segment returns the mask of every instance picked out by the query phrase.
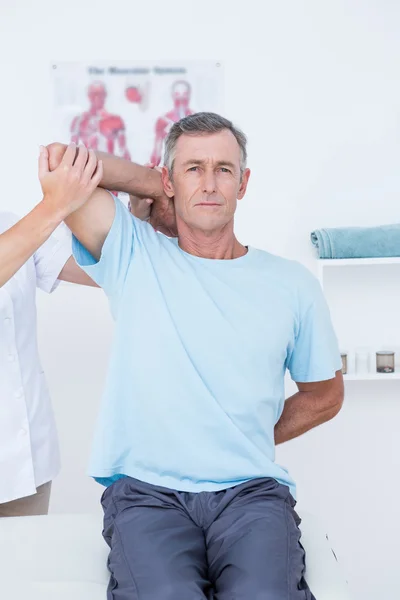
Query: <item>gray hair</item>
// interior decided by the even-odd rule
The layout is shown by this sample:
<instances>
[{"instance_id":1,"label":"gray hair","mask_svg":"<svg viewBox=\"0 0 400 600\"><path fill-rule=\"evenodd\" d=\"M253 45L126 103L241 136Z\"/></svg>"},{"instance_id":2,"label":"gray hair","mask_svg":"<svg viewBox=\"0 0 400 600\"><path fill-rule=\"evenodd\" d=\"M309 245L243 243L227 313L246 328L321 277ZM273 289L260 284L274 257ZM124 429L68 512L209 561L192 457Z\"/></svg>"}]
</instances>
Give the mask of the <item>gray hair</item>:
<instances>
[{"instance_id":1,"label":"gray hair","mask_svg":"<svg viewBox=\"0 0 400 600\"><path fill-rule=\"evenodd\" d=\"M164 164L168 169L170 177L172 177L177 141L183 135L205 135L219 132L226 129L232 132L237 141L240 148L240 170L241 178L246 167L247 159L247 139L244 133L233 125L231 121L217 114L209 112L201 112L185 117L173 124L167 137L165 143Z\"/></svg>"}]
</instances>

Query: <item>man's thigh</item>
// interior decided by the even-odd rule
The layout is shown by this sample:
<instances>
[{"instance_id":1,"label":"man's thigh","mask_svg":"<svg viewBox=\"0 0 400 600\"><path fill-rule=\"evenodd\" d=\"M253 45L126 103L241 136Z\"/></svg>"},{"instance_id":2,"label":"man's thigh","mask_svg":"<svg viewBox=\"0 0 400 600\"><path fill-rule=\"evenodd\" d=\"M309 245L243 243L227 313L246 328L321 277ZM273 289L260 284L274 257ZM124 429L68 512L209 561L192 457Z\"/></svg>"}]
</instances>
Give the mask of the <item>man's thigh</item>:
<instances>
[{"instance_id":1,"label":"man's thigh","mask_svg":"<svg viewBox=\"0 0 400 600\"><path fill-rule=\"evenodd\" d=\"M204 600L208 597L210 586L208 579L204 533L190 518L172 495L163 497L162 493L157 492L153 495L149 486L128 478L117 482L103 495L104 521L104 536L111 549L108 564L111 575L107 600Z\"/></svg>"},{"instance_id":2,"label":"man's thigh","mask_svg":"<svg viewBox=\"0 0 400 600\"><path fill-rule=\"evenodd\" d=\"M294 510L294 501L287 488L270 479L257 481L243 487L243 491L235 496L207 531L206 539L209 564L209 577L215 588L215 600L315 600L304 579L305 561L305 554L300 542L299 518Z\"/></svg>"},{"instance_id":3,"label":"man's thigh","mask_svg":"<svg viewBox=\"0 0 400 600\"><path fill-rule=\"evenodd\" d=\"M11 501L6 503L0 504L0 517L14 517L23 516L44 515L48 515L51 487L51 481L38 487L36 494Z\"/></svg>"}]
</instances>

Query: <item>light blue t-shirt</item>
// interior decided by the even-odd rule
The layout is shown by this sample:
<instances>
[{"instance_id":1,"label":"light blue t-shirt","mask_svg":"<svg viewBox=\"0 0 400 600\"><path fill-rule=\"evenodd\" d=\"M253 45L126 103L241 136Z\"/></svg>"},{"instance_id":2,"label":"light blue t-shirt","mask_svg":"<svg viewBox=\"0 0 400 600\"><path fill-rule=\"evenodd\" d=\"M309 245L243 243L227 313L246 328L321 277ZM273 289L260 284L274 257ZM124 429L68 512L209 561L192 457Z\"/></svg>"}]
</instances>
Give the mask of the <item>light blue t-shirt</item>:
<instances>
[{"instance_id":1,"label":"light blue t-shirt","mask_svg":"<svg viewBox=\"0 0 400 600\"><path fill-rule=\"evenodd\" d=\"M73 244L74 255L78 263L104 290L108 297L115 322L115 332L107 380L95 434L89 474L106 484L122 474L156 485L188 492L217 491L260 477L271 477L288 486L295 495L294 483L286 470L275 463L274 428L284 407L284 377L286 368L297 383L332 379L341 367L341 359L327 306L319 283L309 271L298 263L250 247L246 255L233 260L215 260L196 257L181 250L176 241L154 231L150 225L133 217L119 200L115 199L116 211L114 221L97 262L75 238Z\"/></svg>"}]
</instances>

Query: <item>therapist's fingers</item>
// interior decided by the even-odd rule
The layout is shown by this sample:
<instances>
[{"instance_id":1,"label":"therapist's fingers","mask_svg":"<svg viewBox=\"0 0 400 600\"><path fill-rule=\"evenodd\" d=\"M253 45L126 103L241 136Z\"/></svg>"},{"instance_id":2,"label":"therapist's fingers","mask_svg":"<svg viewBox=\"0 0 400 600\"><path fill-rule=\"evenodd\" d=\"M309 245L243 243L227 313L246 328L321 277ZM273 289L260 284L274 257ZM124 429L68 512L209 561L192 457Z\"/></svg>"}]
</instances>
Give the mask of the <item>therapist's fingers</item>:
<instances>
[{"instance_id":1,"label":"therapist's fingers","mask_svg":"<svg viewBox=\"0 0 400 600\"><path fill-rule=\"evenodd\" d=\"M49 153L47 148L43 146L40 146L39 163L38 167L39 169L39 177L40 181L48 172L49 174Z\"/></svg>"},{"instance_id":2,"label":"therapist's fingers","mask_svg":"<svg viewBox=\"0 0 400 600\"><path fill-rule=\"evenodd\" d=\"M59 166L65 169L68 169L72 167L74 163L76 155L76 144L74 143L70 143L67 148Z\"/></svg>"},{"instance_id":3,"label":"therapist's fingers","mask_svg":"<svg viewBox=\"0 0 400 600\"><path fill-rule=\"evenodd\" d=\"M103 176L104 169L102 160L98 160L97 163L97 167L91 179L91 188L92 192L99 186Z\"/></svg>"},{"instance_id":4,"label":"therapist's fingers","mask_svg":"<svg viewBox=\"0 0 400 600\"><path fill-rule=\"evenodd\" d=\"M88 151L88 155L86 165L83 172L83 179L89 182L93 176L98 166L98 160L95 152L92 148Z\"/></svg>"},{"instance_id":5,"label":"therapist's fingers","mask_svg":"<svg viewBox=\"0 0 400 600\"><path fill-rule=\"evenodd\" d=\"M74 168L78 170L80 174L84 171L88 158L88 152L87 148L83 145L79 145L77 151L74 164Z\"/></svg>"}]
</instances>

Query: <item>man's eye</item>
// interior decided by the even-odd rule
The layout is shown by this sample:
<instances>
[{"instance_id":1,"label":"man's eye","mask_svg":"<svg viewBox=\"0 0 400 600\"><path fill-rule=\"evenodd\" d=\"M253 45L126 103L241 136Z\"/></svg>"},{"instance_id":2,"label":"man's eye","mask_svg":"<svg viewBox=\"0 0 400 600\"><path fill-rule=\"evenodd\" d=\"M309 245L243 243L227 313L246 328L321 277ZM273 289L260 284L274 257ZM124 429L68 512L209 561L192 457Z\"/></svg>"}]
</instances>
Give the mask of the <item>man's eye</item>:
<instances>
[{"instance_id":1,"label":"man's eye","mask_svg":"<svg viewBox=\"0 0 400 600\"><path fill-rule=\"evenodd\" d=\"M230 170L228 168L222 167L221 166L220 170L225 173L230 173Z\"/></svg>"},{"instance_id":2,"label":"man's eye","mask_svg":"<svg viewBox=\"0 0 400 600\"><path fill-rule=\"evenodd\" d=\"M197 170L198 170L198 166L194 166L192 167L187 170L192 171L193 171L193 172Z\"/></svg>"}]
</instances>

